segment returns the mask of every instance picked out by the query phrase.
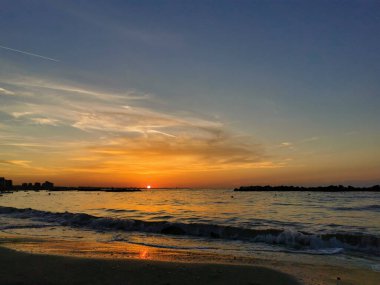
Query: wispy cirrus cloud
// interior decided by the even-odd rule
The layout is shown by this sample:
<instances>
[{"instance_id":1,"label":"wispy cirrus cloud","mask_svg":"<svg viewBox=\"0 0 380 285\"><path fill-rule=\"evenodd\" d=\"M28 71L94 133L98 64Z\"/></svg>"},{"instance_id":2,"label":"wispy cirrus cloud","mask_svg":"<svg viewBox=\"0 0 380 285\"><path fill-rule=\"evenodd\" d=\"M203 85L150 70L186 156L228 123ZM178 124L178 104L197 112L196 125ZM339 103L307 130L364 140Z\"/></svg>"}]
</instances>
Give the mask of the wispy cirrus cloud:
<instances>
[{"instance_id":1,"label":"wispy cirrus cloud","mask_svg":"<svg viewBox=\"0 0 380 285\"><path fill-rule=\"evenodd\" d=\"M216 170L234 168L274 168L283 167L283 162L274 162L265 152L264 146L250 137L243 137L232 134L223 122L186 111L176 110L160 110L152 100L153 95L131 90L116 93L97 90L83 86L78 86L45 80L29 78L19 78L6 81L7 85L20 94L17 98L8 100L6 107L0 105L0 110L10 116L8 122L15 130L19 129L26 133L14 133L20 140L8 141L8 147L22 148L23 154L29 155L36 169L45 166L36 154L36 150L43 150L45 144L57 146L53 148L46 147L50 158L50 171L75 171L110 173L116 172L145 173L174 171L179 172ZM48 136L44 130L44 126L50 127ZM64 162L57 164L56 154Z\"/></svg>"},{"instance_id":2,"label":"wispy cirrus cloud","mask_svg":"<svg viewBox=\"0 0 380 285\"><path fill-rule=\"evenodd\" d=\"M20 53L26 55L43 59L52 61L59 62L59 60L45 56L38 54L29 52L29 51L22 50L16 49L9 47L0 45L0 48L3 49L18 53Z\"/></svg>"},{"instance_id":3,"label":"wispy cirrus cloud","mask_svg":"<svg viewBox=\"0 0 380 285\"><path fill-rule=\"evenodd\" d=\"M28 116L34 114L33 112L11 112L10 115L11 115L15 118L17 119L18 118L25 117L23 116Z\"/></svg>"},{"instance_id":4,"label":"wispy cirrus cloud","mask_svg":"<svg viewBox=\"0 0 380 285\"><path fill-rule=\"evenodd\" d=\"M37 78L28 76L16 76L13 78L9 78L2 81L13 86L21 91L21 94L36 95L42 96L45 94L60 96L59 95L69 96L67 95L85 97L92 100L96 99L103 100L115 100L119 99L138 100L145 100L151 98L152 94L139 92L133 88L123 92L113 92L97 90L91 89L93 88L83 87L69 83L62 83L50 80Z\"/></svg>"},{"instance_id":5,"label":"wispy cirrus cloud","mask_svg":"<svg viewBox=\"0 0 380 285\"><path fill-rule=\"evenodd\" d=\"M8 90L4 88L1 88L0 86L0 95L14 95L16 94L12 91Z\"/></svg>"},{"instance_id":6,"label":"wispy cirrus cloud","mask_svg":"<svg viewBox=\"0 0 380 285\"><path fill-rule=\"evenodd\" d=\"M80 87L74 87L44 80L35 80L28 78L24 81L20 80L10 80L6 84L14 84L28 90L28 95L22 100L17 100L8 103L8 108L0 108L5 112L18 119L22 118L26 120L43 123L62 122L62 124L86 131L100 131L121 133L126 132L165 134L174 136L173 132L183 131L183 129L198 129L198 131L211 132L221 127L221 123L188 115L178 115L174 113L170 114L147 107L142 107L137 104L133 106L131 103L137 100L146 100L151 99L152 95L139 92L133 90L129 90L122 94L102 92L87 89ZM170 128L172 132L164 130ZM48 118L48 120L43 120L40 118Z\"/></svg>"},{"instance_id":7,"label":"wispy cirrus cloud","mask_svg":"<svg viewBox=\"0 0 380 285\"><path fill-rule=\"evenodd\" d=\"M59 121L57 119L45 118L32 118L31 121L37 124L44 125L46 125L57 126L57 125Z\"/></svg>"},{"instance_id":8,"label":"wispy cirrus cloud","mask_svg":"<svg viewBox=\"0 0 380 285\"><path fill-rule=\"evenodd\" d=\"M285 147L289 147L293 146L293 143L289 142L283 142L282 141L281 146Z\"/></svg>"},{"instance_id":9,"label":"wispy cirrus cloud","mask_svg":"<svg viewBox=\"0 0 380 285\"><path fill-rule=\"evenodd\" d=\"M29 165L31 161L21 160L0 160L0 164L10 165L14 166L29 167L31 166Z\"/></svg>"}]
</instances>

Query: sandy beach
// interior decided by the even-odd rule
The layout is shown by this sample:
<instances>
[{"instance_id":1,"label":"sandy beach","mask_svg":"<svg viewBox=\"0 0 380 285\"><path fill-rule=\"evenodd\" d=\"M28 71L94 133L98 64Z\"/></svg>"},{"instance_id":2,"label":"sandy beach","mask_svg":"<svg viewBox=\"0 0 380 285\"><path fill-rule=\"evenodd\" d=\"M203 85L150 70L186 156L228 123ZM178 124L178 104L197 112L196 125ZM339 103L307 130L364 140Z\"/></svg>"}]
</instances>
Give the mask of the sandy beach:
<instances>
[{"instance_id":1,"label":"sandy beach","mask_svg":"<svg viewBox=\"0 0 380 285\"><path fill-rule=\"evenodd\" d=\"M114 242L110 244L104 244L97 242L52 240L22 239L9 236L0 238L0 284L116 284L162 284L256 284L273 284L336 285L339 276L339 285L379 285L380 273L370 268L352 266L348 263L344 264L329 264L324 262L324 258L319 259L315 256L303 257L299 260L291 259L279 259L274 256L270 259L257 258L251 259L226 255L204 254L187 251L160 249L143 246Z\"/></svg>"},{"instance_id":2,"label":"sandy beach","mask_svg":"<svg viewBox=\"0 0 380 285\"><path fill-rule=\"evenodd\" d=\"M120 260L83 258L23 253L0 247L0 285L27 284L92 284L132 285L155 284L161 285L190 284L245 284L249 285L280 284L284 285L299 284L293 277L277 271L261 267L251 266L196 263L181 263L140 260Z\"/></svg>"}]
</instances>

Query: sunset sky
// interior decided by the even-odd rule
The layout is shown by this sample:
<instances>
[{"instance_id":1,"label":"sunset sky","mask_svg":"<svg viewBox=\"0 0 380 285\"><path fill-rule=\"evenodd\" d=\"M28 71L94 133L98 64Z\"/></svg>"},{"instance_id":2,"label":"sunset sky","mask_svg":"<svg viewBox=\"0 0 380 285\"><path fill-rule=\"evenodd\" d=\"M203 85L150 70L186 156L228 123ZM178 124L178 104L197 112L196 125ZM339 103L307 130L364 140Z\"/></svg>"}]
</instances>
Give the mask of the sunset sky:
<instances>
[{"instance_id":1,"label":"sunset sky","mask_svg":"<svg viewBox=\"0 0 380 285\"><path fill-rule=\"evenodd\" d=\"M0 174L18 183L50 180L60 185L183 187L230 187L251 184L281 184L312 185L339 184L370 185L380 183L380 1L374 1L89 1L29 1L0 0Z\"/></svg>"}]
</instances>

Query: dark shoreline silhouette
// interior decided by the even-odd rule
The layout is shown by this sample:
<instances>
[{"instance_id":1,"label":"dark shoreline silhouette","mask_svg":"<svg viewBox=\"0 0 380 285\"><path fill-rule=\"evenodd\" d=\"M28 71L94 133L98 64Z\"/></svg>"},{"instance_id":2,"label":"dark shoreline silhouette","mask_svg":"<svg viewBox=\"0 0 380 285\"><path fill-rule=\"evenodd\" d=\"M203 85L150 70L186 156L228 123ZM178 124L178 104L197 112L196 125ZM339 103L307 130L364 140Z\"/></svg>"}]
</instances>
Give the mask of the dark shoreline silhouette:
<instances>
[{"instance_id":1,"label":"dark shoreline silhouette","mask_svg":"<svg viewBox=\"0 0 380 285\"><path fill-rule=\"evenodd\" d=\"M307 192L305 191L314 192L355 192L359 191L364 192L380 192L380 185L376 185L369 187L362 187L346 186L340 185L320 186L314 187L292 186L272 186L266 185L268 186L243 186L234 189L234 191L241 192L257 192L261 191L274 192L285 192L290 191Z\"/></svg>"},{"instance_id":2,"label":"dark shoreline silhouette","mask_svg":"<svg viewBox=\"0 0 380 285\"><path fill-rule=\"evenodd\" d=\"M52 188L54 189L50 189L50 191L94 191L113 192L138 192L142 190L140 188L132 187L115 188L115 187L108 188L102 187L69 187L59 186L57 187Z\"/></svg>"},{"instance_id":3,"label":"dark shoreline silhouette","mask_svg":"<svg viewBox=\"0 0 380 285\"><path fill-rule=\"evenodd\" d=\"M67 186L55 186L53 182L46 181L42 183L38 182L30 183L32 182L23 183L20 185L13 185L13 180L8 180L3 177L0 177L0 193L6 193L14 191L38 191L42 190L51 191L93 191L116 192L138 192L142 190L137 187L110 187L88 186L81 186L77 187Z\"/></svg>"}]
</instances>

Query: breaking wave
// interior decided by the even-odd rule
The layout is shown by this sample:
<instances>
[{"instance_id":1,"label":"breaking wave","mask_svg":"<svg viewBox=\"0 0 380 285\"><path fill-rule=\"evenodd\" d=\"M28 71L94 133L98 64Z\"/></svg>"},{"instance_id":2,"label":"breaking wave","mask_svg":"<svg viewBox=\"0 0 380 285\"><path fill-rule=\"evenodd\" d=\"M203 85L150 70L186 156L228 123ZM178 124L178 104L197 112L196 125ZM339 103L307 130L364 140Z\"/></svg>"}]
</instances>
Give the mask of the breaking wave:
<instances>
[{"instance_id":1,"label":"breaking wave","mask_svg":"<svg viewBox=\"0 0 380 285\"><path fill-rule=\"evenodd\" d=\"M11 207L0 207L0 214L7 215L17 218L24 218L51 223L57 225L89 229L99 231L131 231L162 234L167 235L178 235L200 237L217 239L234 240L253 242L257 242L274 245L279 245L291 250L306 252L318 251L322 254L333 254L341 252L343 249L364 252L380 256L380 238L376 236L360 233L356 234L350 233L325 233L319 234L290 230L282 228L254 229L211 224L193 223L174 223L163 221L147 221L131 219L121 219L106 217L99 217L83 213L57 212L42 211L29 208L23 209Z\"/></svg>"}]
</instances>

